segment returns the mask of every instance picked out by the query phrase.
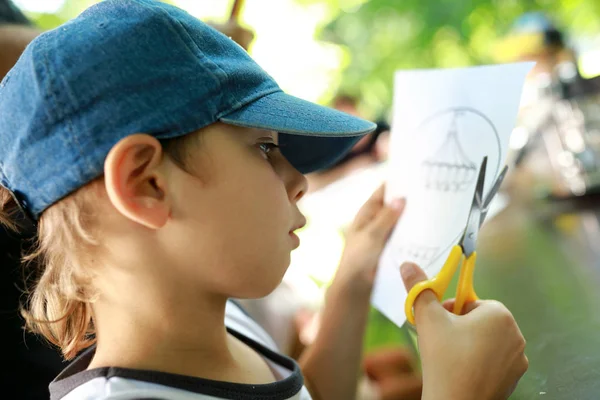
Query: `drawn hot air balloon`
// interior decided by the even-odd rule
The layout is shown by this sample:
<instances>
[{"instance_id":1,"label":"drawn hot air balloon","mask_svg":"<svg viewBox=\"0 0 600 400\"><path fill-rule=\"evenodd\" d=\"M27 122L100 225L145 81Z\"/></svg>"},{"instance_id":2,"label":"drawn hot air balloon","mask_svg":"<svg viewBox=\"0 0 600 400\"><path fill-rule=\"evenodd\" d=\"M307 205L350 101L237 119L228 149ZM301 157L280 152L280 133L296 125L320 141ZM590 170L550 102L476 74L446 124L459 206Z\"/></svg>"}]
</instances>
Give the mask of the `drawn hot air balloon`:
<instances>
[{"instance_id":1,"label":"drawn hot air balloon","mask_svg":"<svg viewBox=\"0 0 600 400\"><path fill-rule=\"evenodd\" d=\"M465 190L471 187L477 175L478 169L477 164L468 157L459 139L461 126L460 121L465 112L459 110L455 110L448 128L446 138L440 147L430 156L425 159L421 165L421 172L423 179L424 185L427 189L446 192L456 192Z\"/></svg>"}]
</instances>

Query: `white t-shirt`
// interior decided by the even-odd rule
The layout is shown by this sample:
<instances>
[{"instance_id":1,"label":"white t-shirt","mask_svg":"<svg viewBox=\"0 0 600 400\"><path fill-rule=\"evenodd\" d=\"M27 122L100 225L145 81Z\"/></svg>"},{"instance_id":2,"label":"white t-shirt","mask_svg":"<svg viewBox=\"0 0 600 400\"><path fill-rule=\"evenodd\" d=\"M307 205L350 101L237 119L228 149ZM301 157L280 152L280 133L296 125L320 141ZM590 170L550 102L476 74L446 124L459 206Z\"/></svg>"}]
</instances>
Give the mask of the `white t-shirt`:
<instances>
[{"instance_id":1,"label":"white t-shirt","mask_svg":"<svg viewBox=\"0 0 600 400\"><path fill-rule=\"evenodd\" d=\"M50 385L51 400L194 400L227 399L294 400L311 400L310 396L304 385L304 381L298 364L292 359L277 353L276 345L270 336L236 303L229 301L226 308L225 324L230 333L253 349L263 357L275 374L277 381L269 384L255 385L216 381L193 377L162 372L113 367L106 367L86 370L94 354L95 348L90 348L75 359Z\"/></svg>"}]
</instances>

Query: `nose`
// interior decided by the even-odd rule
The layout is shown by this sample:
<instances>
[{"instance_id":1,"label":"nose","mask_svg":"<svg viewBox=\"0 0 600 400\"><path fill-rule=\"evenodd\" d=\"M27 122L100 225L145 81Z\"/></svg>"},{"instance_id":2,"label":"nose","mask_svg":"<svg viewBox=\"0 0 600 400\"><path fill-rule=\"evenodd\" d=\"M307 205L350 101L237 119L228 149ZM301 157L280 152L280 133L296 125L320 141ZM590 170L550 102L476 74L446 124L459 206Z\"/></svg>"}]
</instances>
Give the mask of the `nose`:
<instances>
[{"instance_id":1,"label":"nose","mask_svg":"<svg viewBox=\"0 0 600 400\"><path fill-rule=\"evenodd\" d=\"M295 168L291 166L293 173L293 178L289 186L288 193L291 201L297 202L306 194L308 187L308 181L306 177L302 174Z\"/></svg>"},{"instance_id":2,"label":"nose","mask_svg":"<svg viewBox=\"0 0 600 400\"><path fill-rule=\"evenodd\" d=\"M282 170L281 177L285 184L289 199L293 202L297 202L306 194L308 187L308 181L306 177L302 174L284 157L281 157L285 160Z\"/></svg>"}]
</instances>

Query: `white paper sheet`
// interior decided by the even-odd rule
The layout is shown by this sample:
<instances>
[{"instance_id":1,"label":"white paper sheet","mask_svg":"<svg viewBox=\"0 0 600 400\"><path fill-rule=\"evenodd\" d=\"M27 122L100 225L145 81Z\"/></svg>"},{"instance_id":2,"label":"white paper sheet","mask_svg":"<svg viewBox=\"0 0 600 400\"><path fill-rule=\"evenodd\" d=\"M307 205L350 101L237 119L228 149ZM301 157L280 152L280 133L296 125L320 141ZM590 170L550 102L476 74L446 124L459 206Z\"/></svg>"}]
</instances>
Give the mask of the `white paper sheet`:
<instances>
[{"instance_id":1,"label":"white paper sheet","mask_svg":"<svg viewBox=\"0 0 600 400\"><path fill-rule=\"evenodd\" d=\"M404 303L407 295L400 277L399 268L404 261L413 261L420 265L430 278L438 273L452 248L458 241L465 227L481 162L484 156L488 157L484 194L488 192L496 177L504 166L510 135L516 122L524 80L534 63L507 64L454 69L398 71L395 76L393 115L386 183L386 201L399 197L407 197L405 211L381 256L372 299L373 305L400 327L405 322Z\"/></svg>"}]
</instances>

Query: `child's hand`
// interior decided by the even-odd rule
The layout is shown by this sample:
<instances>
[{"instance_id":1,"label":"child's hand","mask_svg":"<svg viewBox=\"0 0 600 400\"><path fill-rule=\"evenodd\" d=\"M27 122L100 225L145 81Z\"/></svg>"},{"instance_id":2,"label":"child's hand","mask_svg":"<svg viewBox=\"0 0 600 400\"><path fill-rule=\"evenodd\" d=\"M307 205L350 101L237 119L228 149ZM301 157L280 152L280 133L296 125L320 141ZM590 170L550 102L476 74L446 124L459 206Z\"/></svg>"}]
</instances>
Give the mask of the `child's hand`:
<instances>
[{"instance_id":1,"label":"child's hand","mask_svg":"<svg viewBox=\"0 0 600 400\"><path fill-rule=\"evenodd\" d=\"M379 400L392 400L396 399L411 400L420 400L422 393L422 377L418 374L414 358L408 349L401 347L394 347L392 348L382 348L365 355L363 362L364 371L374 389L377 394L376 398Z\"/></svg>"},{"instance_id":2,"label":"child's hand","mask_svg":"<svg viewBox=\"0 0 600 400\"><path fill-rule=\"evenodd\" d=\"M405 206L404 199L394 200L390 206L384 204L384 186L382 185L361 208L346 233L346 244L335 279L349 285L368 289L369 293L372 287L380 255Z\"/></svg>"},{"instance_id":3,"label":"child's hand","mask_svg":"<svg viewBox=\"0 0 600 400\"><path fill-rule=\"evenodd\" d=\"M426 290L417 298L414 308L424 381L423 399L499 400L508 398L528 368L528 360L524 353L525 341L512 315L504 305L495 301L479 301L465 305L466 314L459 316L450 313L451 301L441 305L432 291ZM417 283L427 278L424 272L415 265L408 263L402 266L402 275L407 291Z\"/></svg>"},{"instance_id":4,"label":"child's hand","mask_svg":"<svg viewBox=\"0 0 600 400\"><path fill-rule=\"evenodd\" d=\"M404 202L395 202L395 207L384 206L384 187L382 186L371 197L360 210L347 232L346 245L336 276L327 290L325 302L319 321L320 326L314 341L304 352L299 361L309 386L312 386L313 397L328 399L352 399L356 398L364 335L370 307L369 299L380 255L390 234L398 219L404 206Z\"/></svg>"}]
</instances>

